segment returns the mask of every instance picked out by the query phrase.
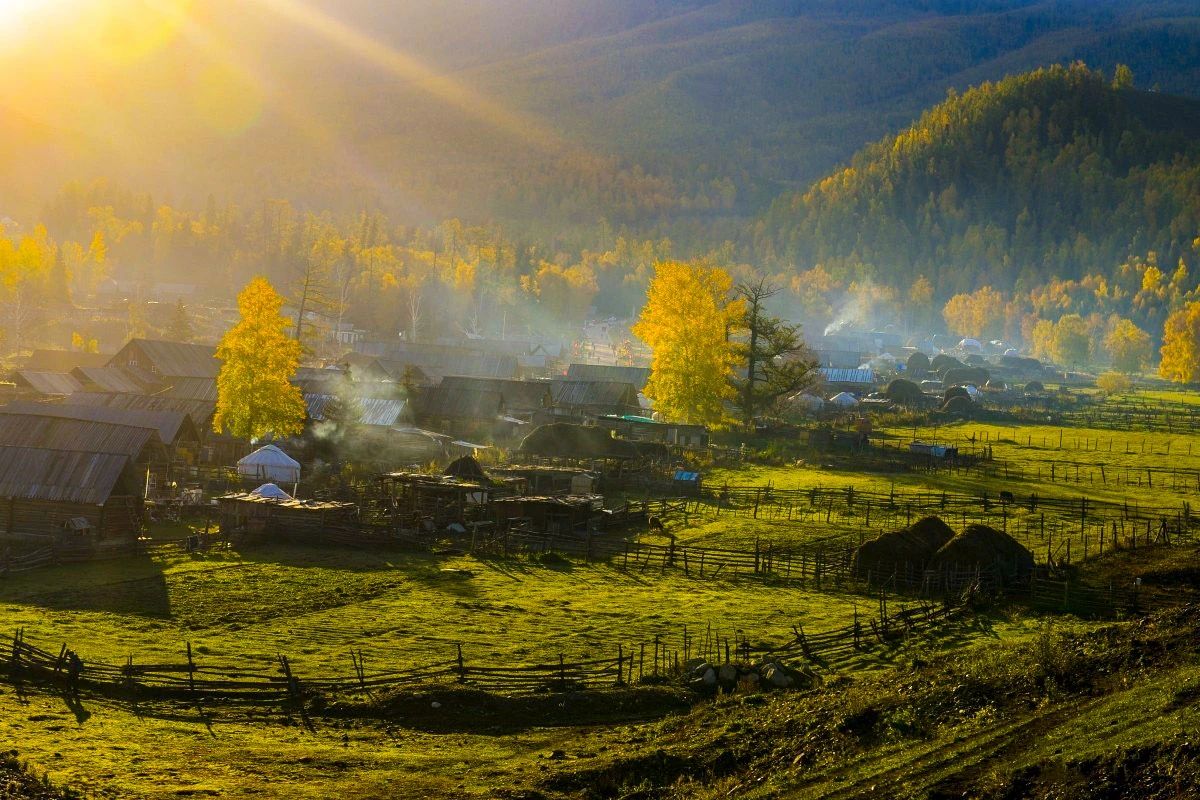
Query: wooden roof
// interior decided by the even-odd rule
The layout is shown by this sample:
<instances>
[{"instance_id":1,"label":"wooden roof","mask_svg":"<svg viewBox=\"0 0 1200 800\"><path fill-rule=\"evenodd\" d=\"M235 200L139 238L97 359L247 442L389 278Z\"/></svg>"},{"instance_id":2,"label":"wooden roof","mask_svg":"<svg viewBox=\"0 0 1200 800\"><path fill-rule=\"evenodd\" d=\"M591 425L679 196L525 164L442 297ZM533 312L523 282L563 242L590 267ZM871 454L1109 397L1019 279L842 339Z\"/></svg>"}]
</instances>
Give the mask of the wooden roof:
<instances>
[{"instance_id":1,"label":"wooden roof","mask_svg":"<svg viewBox=\"0 0 1200 800\"><path fill-rule=\"evenodd\" d=\"M72 503L102 504L107 501L130 459L125 454L56 450L47 448L0 445L0 497Z\"/></svg>"},{"instance_id":2,"label":"wooden roof","mask_svg":"<svg viewBox=\"0 0 1200 800\"><path fill-rule=\"evenodd\" d=\"M215 411L215 401L195 400L168 396L164 394L118 393L86 390L72 394L67 400L65 404L76 406L103 406L120 409L181 412L191 417L193 423L198 426L205 426Z\"/></svg>"},{"instance_id":3,"label":"wooden roof","mask_svg":"<svg viewBox=\"0 0 1200 800\"><path fill-rule=\"evenodd\" d=\"M175 378L181 377L192 378L216 378L220 368L220 363L215 356L214 346L181 342L147 339L132 339L116 354L108 362L108 366L123 366L128 363L130 350L136 347L144 354L151 364L137 363L139 367L151 367L160 375Z\"/></svg>"},{"instance_id":4,"label":"wooden roof","mask_svg":"<svg viewBox=\"0 0 1200 800\"><path fill-rule=\"evenodd\" d=\"M552 380L554 402L556 406L600 406L638 408L637 390L634 384L608 381L568 380Z\"/></svg>"},{"instance_id":5,"label":"wooden roof","mask_svg":"<svg viewBox=\"0 0 1200 800\"><path fill-rule=\"evenodd\" d=\"M102 390L110 392L135 393L143 392L156 383L153 379L148 383L141 382L137 375L127 368L111 366L105 367L77 367L71 374L84 385L92 385Z\"/></svg>"},{"instance_id":6,"label":"wooden roof","mask_svg":"<svg viewBox=\"0 0 1200 800\"><path fill-rule=\"evenodd\" d=\"M149 445L162 443L154 428L28 414L9 414L0 409L0 445L60 451L118 454L138 460Z\"/></svg>"},{"instance_id":7,"label":"wooden roof","mask_svg":"<svg viewBox=\"0 0 1200 800\"><path fill-rule=\"evenodd\" d=\"M197 439L197 432L193 420L186 412L175 410L157 410L126 408L73 403L69 397L65 403L53 404L19 401L0 407L0 413L12 415L28 415L52 417L148 429L154 431L162 442L171 443L180 438Z\"/></svg>"},{"instance_id":8,"label":"wooden roof","mask_svg":"<svg viewBox=\"0 0 1200 800\"><path fill-rule=\"evenodd\" d=\"M490 391L460 390L438 386L421 389L414 399L414 411L419 417L479 420L495 420L504 410L503 398L499 392Z\"/></svg>"},{"instance_id":9,"label":"wooden roof","mask_svg":"<svg viewBox=\"0 0 1200 800\"><path fill-rule=\"evenodd\" d=\"M650 376L650 369L645 367L589 364L583 364L573 363L568 366L567 380L601 381L627 383L633 384L637 391L641 391L646 385Z\"/></svg>"},{"instance_id":10,"label":"wooden roof","mask_svg":"<svg viewBox=\"0 0 1200 800\"><path fill-rule=\"evenodd\" d=\"M447 376L442 378L440 386L455 391L469 390L498 392L502 396L506 410L539 409L549 407L554 402L550 383L543 381L526 381L510 379L460 376Z\"/></svg>"},{"instance_id":11,"label":"wooden roof","mask_svg":"<svg viewBox=\"0 0 1200 800\"><path fill-rule=\"evenodd\" d=\"M82 388L82 384L68 372L46 372L26 369L17 371L13 375L13 382L17 385L27 388L44 395L56 395L67 396Z\"/></svg>"}]
</instances>

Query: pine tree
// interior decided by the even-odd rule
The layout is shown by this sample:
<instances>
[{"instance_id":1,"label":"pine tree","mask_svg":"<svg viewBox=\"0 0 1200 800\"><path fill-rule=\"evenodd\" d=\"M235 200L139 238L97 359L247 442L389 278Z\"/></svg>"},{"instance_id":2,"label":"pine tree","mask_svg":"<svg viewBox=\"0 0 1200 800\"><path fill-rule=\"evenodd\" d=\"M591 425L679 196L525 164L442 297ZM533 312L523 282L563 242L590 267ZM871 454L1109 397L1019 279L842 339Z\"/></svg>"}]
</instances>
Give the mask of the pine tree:
<instances>
[{"instance_id":1,"label":"pine tree","mask_svg":"<svg viewBox=\"0 0 1200 800\"><path fill-rule=\"evenodd\" d=\"M178 299L166 331L167 338L172 341L189 342L195 337L190 315L182 299Z\"/></svg>"},{"instance_id":2,"label":"pine tree","mask_svg":"<svg viewBox=\"0 0 1200 800\"><path fill-rule=\"evenodd\" d=\"M253 440L272 434L277 437L300 433L305 419L305 406L300 389L290 382L300 364L301 344L287 336L288 321L280 314L283 300L266 279L259 277L252 280L237 297L241 320L228 330L218 346L216 357L223 363L217 380L218 400L214 423L215 431L227 430L235 436Z\"/></svg>"},{"instance_id":3,"label":"pine tree","mask_svg":"<svg viewBox=\"0 0 1200 800\"><path fill-rule=\"evenodd\" d=\"M816 363L801 339L799 326L786 323L766 313L765 302L780 290L762 279L754 283L739 284L734 291L744 302L746 311L741 325L747 332L747 342L738 350L746 369L745 377L732 379L745 426L752 427L755 417L783 396L797 392L813 383Z\"/></svg>"}]
</instances>

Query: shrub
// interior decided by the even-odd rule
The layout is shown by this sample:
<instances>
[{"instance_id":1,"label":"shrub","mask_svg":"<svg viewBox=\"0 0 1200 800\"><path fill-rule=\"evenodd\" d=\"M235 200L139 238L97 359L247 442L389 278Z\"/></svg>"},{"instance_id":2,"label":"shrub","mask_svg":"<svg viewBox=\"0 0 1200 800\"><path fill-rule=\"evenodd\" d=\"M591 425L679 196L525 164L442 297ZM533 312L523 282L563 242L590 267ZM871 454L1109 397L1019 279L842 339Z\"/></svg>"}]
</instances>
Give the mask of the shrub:
<instances>
[{"instance_id":1,"label":"shrub","mask_svg":"<svg viewBox=\"0 0 1200 800\"><path fill-rule=\"evenodd\" d=\"M1096 384L1099 389L1109 395L1128 391L1132 385L1130 378L1126 375L1115 371L1109 371L1103 373L1097 377Z\"/></svg>"}]
</instances>

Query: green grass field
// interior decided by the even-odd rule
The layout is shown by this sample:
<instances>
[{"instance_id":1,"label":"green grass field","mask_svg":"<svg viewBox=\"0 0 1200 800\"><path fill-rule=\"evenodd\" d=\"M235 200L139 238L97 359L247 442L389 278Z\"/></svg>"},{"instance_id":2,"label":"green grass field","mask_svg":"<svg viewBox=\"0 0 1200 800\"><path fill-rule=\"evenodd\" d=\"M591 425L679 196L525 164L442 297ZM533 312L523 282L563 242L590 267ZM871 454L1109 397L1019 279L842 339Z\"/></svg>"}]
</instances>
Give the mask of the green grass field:
<instances>
[{"instance_id":1,"label":"green grass field","mask_svg":"<svg viewBox=\"0 0 1200 800\"><path fill-rule=\"evenodd\" d=\"M23 629L29 642L54 651L65 642L88 662L179 663L189 641L200 665L212 668L247 666L274 671L282 653L300 678L353 674L350 652L361 650L368 673L448 661L461 645L468 664L517 665L613 656L658 636L678 648L685 627L694 636L748 637L757 646L789 641L794 625L812 634L846 626L857 611L870 616L878 600L827 585L821 590L747 576L689 577L678 571L526 556L508 559L268 545L189 556L183 554L61 566L0 579L0 630ZM600 785L676 780L655 773L639 778L658 746L699 762L759 730L786 740L811 720L816 738L788 745L800 749L845 739L832 704L886 696L882 686L906 686L931 663L951 664L934 683L973 685L984 677L998 685L1046 639L1044 619L1002 609L843 663L825 673L826 688L811 694L703 702L683 717L625 710L617 695L586 707L571 697L544 696L557 716L473 723L435 730L439 714L472 720L476 711L455 694L435 695L443 705L376 719L325 716L306 726L280 709L193 708L85 698L81 705L47 693L0 683L0 743L10 743L50 778L101 797L512 797L533 786L548 797L590 797L570 776L593 774ZM1041 765L1060 748L1085 755L1133 747L1195 724L1194 703L1171 704L1200 679L1196 665L1187 661L1086 702L1049 693L1017 714L999 702L944 720L936 707L903 710L906 692L896 689L894 731L828 762L776 770L746 785L742 776L679 786L678 797L856 796L937 784L957 769L1011 749L1012 765ZM1080 480L1008 480L973 473L872 473L823 467L819 458L799 466L744 466L707 473L708 485L853 488L856 492L940 491L1101 500L1172 510L1196 494L1191 489L1094 479L1086 466ZM919 439L987 446L1015 470L1035 475L1052 461L1091 461L1112 471L1200 469L1200 438L1067 428L1030 425L1014 427L964 423L915 432ZM860 517L800 508L794 520L765 505L757 520L750 509L706 508L669 519L668 528L682 543L750 549L756 542L838 548L902 523L903 510L877 511L868 530ZM1137 556L1168 578L1194 562L1161 549L1122 555L1090 566L1100 584L1125 578ZM1059 617L1054 629L1080 638L1079 653L1103 646L1105 625ZM1005 523L1038 554L1046 543L1027 538L1032 514L1014 506ZM177 539L190 529L186 523L157 526L157 539ZM883 441L906 444L913 430L883 427ZM773 761L745 754L745 764L790 765L797 749ZM1035 729L1046 743L1024 742L1021 732ZM1056 522L1060 538L1079 535ZM1147 590L1170 591L1148 577Z\"/></svg>"}]
</instances>

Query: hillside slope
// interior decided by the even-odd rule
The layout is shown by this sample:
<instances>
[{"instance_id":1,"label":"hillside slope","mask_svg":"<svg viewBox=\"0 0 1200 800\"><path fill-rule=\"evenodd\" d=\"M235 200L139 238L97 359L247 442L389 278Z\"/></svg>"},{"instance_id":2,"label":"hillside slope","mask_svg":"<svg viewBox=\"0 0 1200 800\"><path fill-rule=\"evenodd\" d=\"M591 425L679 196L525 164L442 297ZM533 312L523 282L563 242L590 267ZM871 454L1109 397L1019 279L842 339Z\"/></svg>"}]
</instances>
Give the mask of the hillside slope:
<instances>
[{"instance_id":1,"label":"hillside slope","mask_svg":"<svg viewBox=\"0 0 1200 800\"><path fill-rule=\"evenodd\" d=\"M955 95L925 113L910 129L864 148L849 164L806 191L779 198L758 228L758 247L786 263L817 264L851 272L872 264L877 275L902 287L925 274L944 296L986 284L1027 289L1051 277L1077 278L1089 272L1109 273L1129 256L1157 252L1160 264L1172 265L1191 250L1200 228L1200 102L1113 85L1105 76L1079 65L1034 71Z\"/></svg>"},{"instance_id":2,"label":"hillside slope","mask_svg":"<svg viewBox=\"0 0 1200 800\"><path fill-rule=\"evenodd\" d=\"M1140 84L1200 97L1200 14L1189 0L901 0L838 2L834 0L569 0L501 0L385 5L364 0L214 0L204 3L163 0L182 12L108 18L89 12L54 19L54 38L31 34L17 44L0 37L0 105L15 123L0 129L0 147L23 155L0 164L3 213L29 216L67 180L102 177L194 208L210 194L246 204L277 196L336 212L376 206L411 224L451 217L504 222L523 233L552 238L573 230L592 237L600 220L700 246L734 235L736 221L761 210L783 189L802 189L866 143L904 126L947 91L1031 67L1081 58L1109 73L1118 60L1132 64ZM135 0L57 0L57 5L112 8Z\"/></svg>"}]
</instances>

